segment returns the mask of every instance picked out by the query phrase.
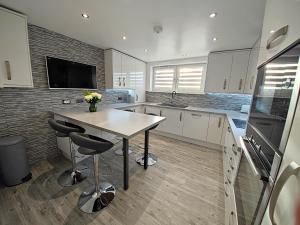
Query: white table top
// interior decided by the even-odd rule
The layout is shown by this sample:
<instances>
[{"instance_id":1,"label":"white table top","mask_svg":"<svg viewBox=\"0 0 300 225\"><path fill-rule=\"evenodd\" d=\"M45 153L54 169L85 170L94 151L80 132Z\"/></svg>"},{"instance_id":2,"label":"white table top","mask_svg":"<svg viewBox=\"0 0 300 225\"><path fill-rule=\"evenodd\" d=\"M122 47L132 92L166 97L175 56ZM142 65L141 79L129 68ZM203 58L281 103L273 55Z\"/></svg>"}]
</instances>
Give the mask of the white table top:
<instances>
[{"instance_id":1,"label":"white table top","mask_svg":"<svg viewBox=\"0 0 300 225\"><path fill-rule=\"evenodd\" d=\"M73 123L87 125L95 128L109 132L128 139L143 131L144 131L160 123L167 118L164 117L154 116L143 114L130 112L109 108L105 108L95 112L73 111L55 111L54 113L60 116L67 118L69 122L75 121Z\"/></svg>"}]
</instances>

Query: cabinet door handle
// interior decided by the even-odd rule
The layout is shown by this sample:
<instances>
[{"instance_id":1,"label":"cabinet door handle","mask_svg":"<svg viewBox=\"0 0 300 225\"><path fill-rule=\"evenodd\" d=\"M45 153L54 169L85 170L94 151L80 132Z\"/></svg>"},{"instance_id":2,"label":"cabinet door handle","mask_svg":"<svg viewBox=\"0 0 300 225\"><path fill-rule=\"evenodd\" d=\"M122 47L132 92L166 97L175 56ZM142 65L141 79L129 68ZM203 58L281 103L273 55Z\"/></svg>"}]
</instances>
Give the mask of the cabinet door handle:
<instances>
[{"instance_id":1,"label":"cabinet door handle","mask_svg":"<svg viewBox=\"0 0 300 225\"><path fill-rule=\"evenodd\" d=\"M228 129L227 127L229 133L231 133L231 129L228 125Z\"/></svg>"},{"instance_id":2,"label":"cabinet door handle","mask_svg":"<svg viewBox=\"0 0 300 225\"><path fill-rule=\"evenodd\" d=\"M192 113L191 115L197 117L202 117L202 115L200 114L196 114Z\"/></svg>"},{"instance_id":3,"label":"cabinet door handle","mask_svg":"<svg viewBox=\"0 0 300 225\"><path fill-rule=\"evenodd\" d=\"M123 81L123 85L125 88L125 80L126 78L124 76Z\"/></svg>"},{"instance_id":4,"label":"cabinet door handle","mask_svg":"<svg viewBox=\"0 0 300 225\"><path fill-rule=\"evenodd\" d=\"M180 118L179 118L181 122L182 120L182 112L180 112Z\"/></svg>"},{"instance_id":5,"label":"cabinet door handle","mask_svg":"<svg viewBox=\"0 0 300 225\"><path fill-rule=\"evenodd\" d=\"M253 88L254 76L251 77L250 86L250 90L254 89Z\"/></svg>"},{"instance_id":6,"label":"cabinet door handle","mask_svg":"<svg viewBox=\"0 0 300 225\"><path fill-rule=\"evenodd\" d=\"M227 79L225 77L224 81L223 88L225 91L227 84Z\"/></svg>"},{"instance_id":7,"label":"cabinet door handle","mask_svg":"<svg viewBox=\"0 0 300 225\"><path fill-rule=\"evenodd\" d=\"M225 182L224 185L225 183L224 188L225 196L228 197L229 196L228 193L226 186L228 185L228 182L226 180Z\"/></svg>"},{"instance_id":8,"label":"cabinet door handle","mask_svg":"<svg viewBox=\"0 0 300 225\"><path fill-rule=\"evenodd\" d=\"M138 95L136 93L136 101L138 101Z\"/></svg>"},{"instance_id":9,"label":"cabinet door handle","mask_svg":"<svg viewBox=\"0 0 300 225\"><path fill-rule=\"evenodd\" d=\"M119 77L119 86L121 86L121 77Z\"/></svg>"},{"instance_id":10,"label":"cabinet door handle","mask_svg":"<svg viewBox=\"0 0 300 225\"><path fill-rule=\"evenodd\" d=\"M287 25L279 29L275 32L272 35L268 40L267 43L266 49L268 49L268 50L274 47L279 44L273 42L279 39L281 37L285 36L287 34L289 26Z\"/></svg>"},{"instance_id":11,"label":"cabinet door handle","mask_svg":"<svg viewBox=\"0 0 300 225\"><path fill-rule=\"evenodd\" d=\"M239 90L241 90L242 89L243 79L240 79L239 86Z\"/></svg>"},{"instance_id":12,"label":"cabinet door handle","mask_svg":"<svg viewBox=\"0 0 300 225\"><path fill-rule=\"evenodd\" d=\"M229 225L234 225L234 213L235 212L231 211L229 219Z\"/></svg>"},{"instance_id":13,"label":"cabinet door handle","mask_svg":"<svg viewBox=\"0 0 300 225\"><path fill-rule=\"evenodd\" d=\"M146 106L144 109L144 114L146 114Z\"/></svg>"},{"instance_id":14,"label":"cabinet door handle","mask_svg":"<svg viewBox=\"0 0 300 225\"><path fill-rule=\"evenodd\" d=\"M160 109L160 114L158 115L162 116L162 111Z\"/></svg>"},{"instance_id":15,"label":"cabinet door handle","mask_svg":"<svg viewBox=\"0 0 300 225\"><path fill-rule=\"evenodd\" d=\"M5 62L5 66L7 74L7 80L11 80L12 79L11 74L11 70L10 63L7 59Z\"/></svg>"},{"instance_id":16,"label":"cabinet door handle","mask_svg":"<svg viewBox=\"0 0 300 225\"><path fill-rule=\"evenodd\" d=\"M291 162L283 171L277 180L277 181L272 192L272 194L270 198L269 215L272 225L277 225L277 223L275 221L274 214L277 201L280 193L284 185L290 177L294 175L294 176L298 177L299 176L300 168L298 164L294 162Z\"/></svg>"},{"instance_id":17,"label":"cabinet door handle","mask_svg":"<svg viewBox=\"0 0 300 225\"><path fill-rule=\"evenodd\" d=\"M222 119L223 118L219 117L218 126L219 129L221 127Z\"/></svg>"}]
</instances>

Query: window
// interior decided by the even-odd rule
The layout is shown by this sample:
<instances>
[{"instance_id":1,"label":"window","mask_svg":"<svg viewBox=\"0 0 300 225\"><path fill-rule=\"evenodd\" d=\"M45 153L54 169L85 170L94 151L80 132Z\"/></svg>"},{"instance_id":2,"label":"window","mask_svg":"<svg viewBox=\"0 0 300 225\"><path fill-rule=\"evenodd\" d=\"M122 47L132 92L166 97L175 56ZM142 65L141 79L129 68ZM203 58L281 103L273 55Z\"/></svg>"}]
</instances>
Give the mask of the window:
<instances>
[{"instance_id":1,"label":"window","mask_svg":"<svg viewBox=\"0 0 300 225\"><path fill-rule=\"evenodd\" d=\"M165 66L161 67L154 67L153 70L153 90L156 91L163 91L168 92L174 90L174 82L175 78L176 68L175 66Z\"/></svg>"},{"instance_id":2,"label":"window","mask_svg":"<svg viewBox=\"0 0 300 225\"><path fill-rule=\"evenodd\" d=\"M205 68L206 64L190 64L188 65L166 66L153 67L153 83L152 90L155 91L168 92L175 91L183 93L199 93L203 92L204 88L204 82Z\"/></svg>"}]
</instances>

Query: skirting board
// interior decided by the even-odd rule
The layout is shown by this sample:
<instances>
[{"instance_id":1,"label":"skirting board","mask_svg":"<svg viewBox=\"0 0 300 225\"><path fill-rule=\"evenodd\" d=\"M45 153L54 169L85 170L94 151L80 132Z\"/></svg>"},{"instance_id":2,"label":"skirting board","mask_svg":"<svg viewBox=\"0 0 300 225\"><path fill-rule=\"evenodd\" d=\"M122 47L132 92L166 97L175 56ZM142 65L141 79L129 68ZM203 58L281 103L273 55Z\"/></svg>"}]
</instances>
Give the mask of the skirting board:
<instances>
[{"instance_id":1,"label":"skirting board","mask_svg":"<svg viewBox=\"0 0 300 225\"><path fill-rule=\"evenodd\" d=\"M222 151L223 147L222 145L215 144L193 139L186 137L176 135L160 131L154 130L150 132L154 132L152 133L157 134L171 138L179 140L185 142L190 143L201 146L208 148L217 150Z\"/></svg>"}]
</instances>

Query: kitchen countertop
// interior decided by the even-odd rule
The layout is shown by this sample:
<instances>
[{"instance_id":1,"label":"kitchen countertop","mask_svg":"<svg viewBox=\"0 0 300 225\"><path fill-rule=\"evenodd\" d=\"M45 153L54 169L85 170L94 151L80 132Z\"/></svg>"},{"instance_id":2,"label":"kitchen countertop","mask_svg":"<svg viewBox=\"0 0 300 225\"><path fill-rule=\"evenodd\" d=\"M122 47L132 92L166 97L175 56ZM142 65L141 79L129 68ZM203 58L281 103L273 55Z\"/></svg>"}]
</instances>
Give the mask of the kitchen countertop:
<instances>
[{"instance_id":1,"label":"kitchen countertop","mask_svg":"<svg viewBox=\"0 0 300 225\"><path fill-rule=\"evenodd\" d=\"M245 129L237 128L234 123L233 120L234 119L247 120L249 116L248 114L241 113L236 111L219 109L207 108L195 107L189 106L186 108L179 108L170 106L166 106L158 105L162 103L153 103L146 102L142 103L123 103L106 105L105 107L109 107L117 109L121 109L126 108L140 106L150 106L163 108L167 108L176 109L184 111L190 111L205 112L209 113L220 114L226 116L227 118L235 140L238 147L241 147L240 140L240 136L243 136L245 133Z\"/></svg>"},{"instance_id":2,"label":"kitchen countertop","mask_svg":"<svg viewBox=\"0 0 300 225\"><path fill-rule=\"evenodd\" d=\"M127 112L118 110L114 107L108 107L102 107L99 111L91 113L87 111L80 110L64 111L65 110L54 111L54 114L64 117L72 121L80 123L86 125L109 132L128 139L143 131L144 131L162 122L166 118L158 116L152 116L144 114L140 114Z\"/></svg>"}]
</instances>

